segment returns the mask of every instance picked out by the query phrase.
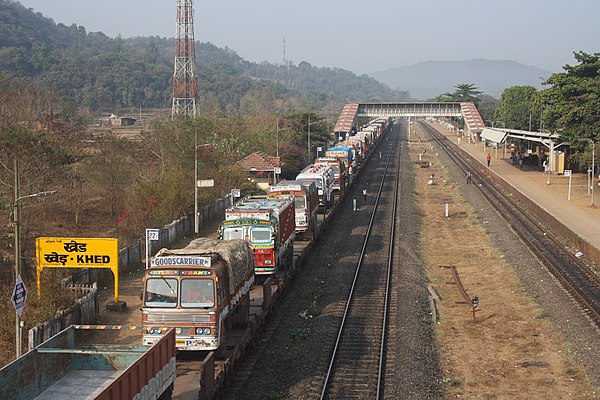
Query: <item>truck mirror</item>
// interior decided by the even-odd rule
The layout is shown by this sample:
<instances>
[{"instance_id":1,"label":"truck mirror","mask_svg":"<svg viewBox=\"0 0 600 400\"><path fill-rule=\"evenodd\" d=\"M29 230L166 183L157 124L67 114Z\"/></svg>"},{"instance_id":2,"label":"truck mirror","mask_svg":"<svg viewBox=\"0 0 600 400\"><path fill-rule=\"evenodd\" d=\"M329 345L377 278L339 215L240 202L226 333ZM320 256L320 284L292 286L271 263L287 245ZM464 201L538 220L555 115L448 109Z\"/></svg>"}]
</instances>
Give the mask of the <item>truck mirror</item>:
<instances>
[{"instance_id":1,"label":"truck mirror","mask_svg":"<svg viewBox=\"0 0 600 400\"><path fill-rule=\"evenodd\" d=\"M140 290L139 293L139 299L142 300L143 300L143 290Z\"/></svg>"}]
</instances>

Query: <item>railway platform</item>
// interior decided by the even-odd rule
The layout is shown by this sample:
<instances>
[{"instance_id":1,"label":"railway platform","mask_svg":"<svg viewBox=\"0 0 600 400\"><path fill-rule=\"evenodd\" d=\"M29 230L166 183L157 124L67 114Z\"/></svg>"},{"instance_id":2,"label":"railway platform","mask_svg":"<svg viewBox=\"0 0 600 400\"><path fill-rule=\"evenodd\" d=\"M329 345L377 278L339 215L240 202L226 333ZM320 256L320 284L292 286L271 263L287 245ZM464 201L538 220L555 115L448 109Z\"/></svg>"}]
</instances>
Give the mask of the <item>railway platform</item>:
<instances>
[{"instance_id":1,"label":"railway platform","mask_svg":"<svg viewBox=\"0 0 600 400\"><path fill-rule=\"evenodd\" d=\"M539 171L537 166L524 165L522 170L518 164L513 164L510 155L510 151L504 152L502 147L496 148L488 147L484 150L482 142L470 143L465 137L459 138L456 133L439 124L433 123L434 127L462 149L480 162L483 168L487 167L486 157L489 152L491 157L489 171L498 176L523 195L532 201L580 238L594 248L596 253L600 253L600 187L597 182L590 182L589 189L587 173L575 173L570 177L555 174L548 176L544 171ZM595 198L592 207L592 184Z\"/></svg>"}]
</instances>

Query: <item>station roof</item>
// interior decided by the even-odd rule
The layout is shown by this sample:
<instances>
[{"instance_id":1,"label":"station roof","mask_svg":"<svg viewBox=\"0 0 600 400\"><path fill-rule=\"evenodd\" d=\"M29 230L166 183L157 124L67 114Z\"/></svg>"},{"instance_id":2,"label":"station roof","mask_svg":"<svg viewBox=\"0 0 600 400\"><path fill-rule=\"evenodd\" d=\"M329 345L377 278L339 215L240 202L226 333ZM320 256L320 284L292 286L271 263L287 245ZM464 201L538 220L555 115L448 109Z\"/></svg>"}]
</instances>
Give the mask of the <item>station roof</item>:
<instances>
[{"instance_id":1,"label":"station roof","mask_svg":"<svg viewBox=\"0 0 600 400\"><path fill-rule=\"evenodd\" d=\"M508 137L536 142L549 146L551 142L555 143L560 140L560 136L556 133L540 132L535 132L522 130L499 128L491 128L487 127L482 130L481 137L484 139L497 143L503 143L506 139ZM569 144L566 142L557 144L553 145L557 147L564 144Z\"/></svg>"}]
</instances>

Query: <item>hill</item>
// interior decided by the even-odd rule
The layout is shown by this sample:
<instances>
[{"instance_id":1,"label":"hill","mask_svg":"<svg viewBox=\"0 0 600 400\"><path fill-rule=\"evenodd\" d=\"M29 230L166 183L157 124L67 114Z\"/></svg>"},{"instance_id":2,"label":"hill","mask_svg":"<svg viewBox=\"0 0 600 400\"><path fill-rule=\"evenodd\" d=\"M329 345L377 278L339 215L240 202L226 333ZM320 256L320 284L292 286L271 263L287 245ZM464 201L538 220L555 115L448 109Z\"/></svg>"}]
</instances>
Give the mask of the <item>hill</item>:
<instances>
[{"instance_id":1,"label":"hill","mask_svg":"<svg viewBox=\"0 0 600 400\"><path fill-rule=\"evenodd\" d=\"M498 60L472 59L474 60L450 61L428 61L406 66L389 69L371 74L376 79L392 87L410 92L411 97L419 99L426 99L433 98L445 92L452 92L455 85L461 83L471 83L476 85L481 91L494 97L499 98L505 88L520 85L531 85L539 88L542 78L546 78L553 72L532 66L527 66L511 60Z\"/></svg>"},{"instance_id":2,"label":"hill","mask_svg":"<svg viewBox=\"0 0 600 400\"><path fill-rule=\"evenodd\" d=\"M171 88L175 42L173 38L145 37L112 39L100 32L87 32L83 26L56 24L52 20L11 0L0 0L0 74L8 75L10 79L42 82L63 94L76 104L93 112L138 112L142 109L170 109ZM408 94L394 90L366 75L358 76L348 71L334 68L317 68L304 61L297 65L275 65L267 63L252 63L241 58L230 48L221 49L209 43L196 43L201 106L204 112L213 114L264 113L302 107L339 111L341 104L348 101L387 100L391 101L405 99Z\"/></svg>"}]
</instances>

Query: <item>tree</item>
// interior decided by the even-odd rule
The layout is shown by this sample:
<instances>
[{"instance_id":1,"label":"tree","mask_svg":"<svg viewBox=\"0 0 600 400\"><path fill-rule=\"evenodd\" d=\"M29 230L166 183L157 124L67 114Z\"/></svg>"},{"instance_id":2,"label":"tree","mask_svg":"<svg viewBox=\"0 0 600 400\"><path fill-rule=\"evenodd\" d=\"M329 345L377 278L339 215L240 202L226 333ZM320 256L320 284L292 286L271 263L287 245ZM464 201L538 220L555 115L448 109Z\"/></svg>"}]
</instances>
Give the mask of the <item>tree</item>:
<instances>
[{"instance_id":1,"label":"tree","mask_svg":"<svg viewBox=\"0 0 600 400\"><path fill-rule=\"evenodd\" d=\"M537 112L534 113L532 109L533 100L537 92L536 88L532 86L514 86L504 90L501 97L499 106L493 116L493 122L500 121L504 123L505 127L514 129L527 130L534 129L539 126L539 117Z\"/></svg>"},{"instance_id":2,"label":"tree","mask_svg":"<svg viewBox=\"0 0 600 400\"><path fill-rule=\"evenodd\" d=\"M597 141L600 131L600 53L589 54L582 52L574 52L574 56L579 64L572 66L566 64L563 68L565 72L552 74L543 84L552 86L539 92L535 99L535 106L543 111L543 123L548 130L559 133L563 139L569 140L574 144L582 138L586 138Z\"/></svg>"},{"instance_id":3,"label":"tree","mask_svg":"<svg viewBox=\"0 0 600 400\"><path fill-rule=\"evenodd\" d=\"M460 83L454 86L455 91L451 93L446 92L436 97L436 101L447 102L473 102L476 106L479 104L480 100L478 96L483 93L473 84Z\"/></svg>"}]
</instances>

